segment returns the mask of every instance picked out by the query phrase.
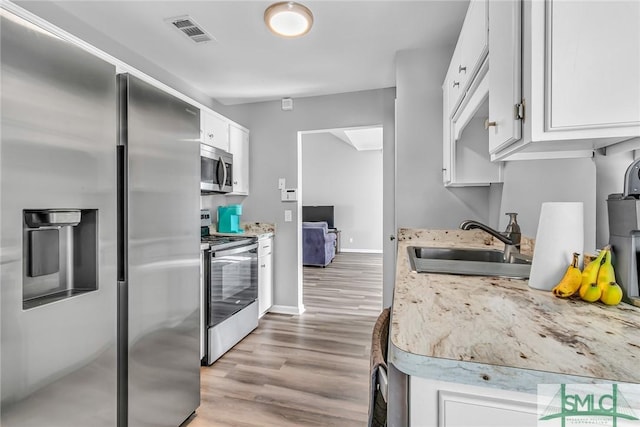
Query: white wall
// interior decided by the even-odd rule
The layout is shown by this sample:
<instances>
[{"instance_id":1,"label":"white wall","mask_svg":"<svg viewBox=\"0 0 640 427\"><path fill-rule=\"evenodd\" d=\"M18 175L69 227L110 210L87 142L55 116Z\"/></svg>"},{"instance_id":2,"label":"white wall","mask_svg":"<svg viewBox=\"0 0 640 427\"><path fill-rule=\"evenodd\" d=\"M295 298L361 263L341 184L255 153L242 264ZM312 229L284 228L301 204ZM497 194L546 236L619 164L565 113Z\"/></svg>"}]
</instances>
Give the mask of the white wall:
<instances>
[{"instance_id":1,"label":"white wall","mask_svg":"<svg viewBox=\"0 0 640 427\"><path fill-rule=\"evenodd\" d=\"M518 222L523 233L528 236L535 237L537 229L541 206L542 202L583 202L584 206L585 241L585 248L595 248L595 199L596 177L595 164L591 158L565 159L506 162L504 170L504 183L500 212L518 212ZM508 218L503 215L500 219L500 229L506 227Z\"/></svg>"},{"instance_id":2,"label":"white wall","mask_svg":"<svg viewBox=\"0 0 640 427\"><path fill-rule=\"evenodd\" d=\"M500 212L519 212L519 223L524 234L535 238L537 231L541 203L549 201L580 201L584 203L585 242L584 253L593 253L608 243L608 217L606 199L610 193L622 193L625 170L633 162L632 152L608 156L596 154L594 158L546 160L506 162L504 174L505 179ZM506 226L507 217L500 219L501 228Z\"/></svg>"},{"instance_id":3,"label":"white wall","mask_svg":"<svg viewBox=\"0 0 640 427\"><path fill-rule=\"evenodd\" d=\"M344 142L330 133L309 133L302 136L302 205L333 205L335 226L341 230L341 249L345 251L362 252L382 252L383 195L382 191L383 179L383 155L382 150L357 151L354 147Z\"/></svg>"},{"instance_id":4,"label":"white wall","mask_svg":"<svg viewBox=\"0 0 640 427\"><path fill-rule=\"evenodd\" d=\"M463 219L470 218L484 222L502 231L508 223L504 212L519 212L518 221L524 234L531 237L536 235L541 204L547 201L579 201L584 203L585 235L585 252L592 252L608 243L608 220L606 200L609 193L623 192L623 179L625 170L633 160L632 153L605 156L596 153L595 158L521 161L505 162L504 183L482 188L446 189L442 183L442 82L452 53L450 49L433 50L405 50L397 55L397 91L396 156L397 172L396 183L397 223L399 227L456 228Z\"/></svg>"},{"instance_id":5,"label":"white wall","mask_svg":"<svg viewBox=\"0 0 640 427\"><path fill-rule=\"evenodd\" d=\"M394 89L383 89L325 96L294 99L294 111L282 111L279 101L246 104L248 119L246 126L251 130L250 183L250 194L243 203L243 220L270 222L276 223L276 234L274 244L274 270L275 276L274 303L277 309L296 312L303 308L301 288L297 285L301 282L301 232L295 219L301 217L301 200L297 203L281 202L278 187L278 178L286 178L287 188L297 188L299 184L298 169L298 131L365 126L373 124L382 124L384 128L394 130L393 111ZM392 284L384 282L385 305L391 302ZM284 222L284 210L292 210L294 222ZM384 132L384 147L393 146L389 133Z\"/></svg>"},{"instance_id":6,"label":"white wall","mask_svg":"<svg viewBox=\"0 0 640 427\"><path fill-rule=\"evenodd\" d=\"M97 31L54 3L46 1L30 1L14 1L17 5L68 32L108 54L156 79L198 102L243 125L247 119L245 109L225 106L195 88L189 83L174 75L138 54L132 51L128 47L116 42L106 35Z\"/></svg>"},{"instance_id":7,"label":"white wall","mask_svg":"<svg viewBox=\"0 0 640 427\"><path fill-rule=\"evenodd\" d=\"M396 57L397 110L396 137L396 191L397 223L398 227L408 227L446 229L456 228L464 219L474 219L489 224L491 211L490 204L491 193L489 187L445 188L442 181L442 84L454 47L438 49L401 51Z\"/></svg>"}]
</instances>

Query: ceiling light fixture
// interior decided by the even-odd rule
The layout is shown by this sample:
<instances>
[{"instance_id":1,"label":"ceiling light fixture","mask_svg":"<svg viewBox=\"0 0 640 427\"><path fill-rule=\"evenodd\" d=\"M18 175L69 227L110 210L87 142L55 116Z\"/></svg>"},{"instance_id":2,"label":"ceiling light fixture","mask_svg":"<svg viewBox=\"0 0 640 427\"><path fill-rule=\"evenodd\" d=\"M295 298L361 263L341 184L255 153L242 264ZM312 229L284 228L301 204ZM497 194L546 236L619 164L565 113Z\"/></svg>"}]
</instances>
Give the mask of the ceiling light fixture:
<instances>
[{"instance_id":1,"label":"ceiling light fixture","mask_svg":"<svg viewBox=\"0 0 640 427\"><path fill-rule=\"evenodd\" d=\"M265 23L272 33L283 37L292 38L302 36L309 32L313 24L313 16L311 11L303 5L292 1L274 3L265 10L264 17Z\"/></svg>"}]
</instances>

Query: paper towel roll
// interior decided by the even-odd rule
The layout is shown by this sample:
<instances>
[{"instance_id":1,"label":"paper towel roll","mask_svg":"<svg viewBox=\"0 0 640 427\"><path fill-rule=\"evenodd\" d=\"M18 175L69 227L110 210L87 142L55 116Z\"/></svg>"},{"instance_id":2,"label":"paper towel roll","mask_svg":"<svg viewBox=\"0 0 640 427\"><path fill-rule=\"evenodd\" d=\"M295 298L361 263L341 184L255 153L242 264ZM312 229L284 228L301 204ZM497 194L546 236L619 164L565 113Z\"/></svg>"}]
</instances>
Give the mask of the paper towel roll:
<instances>
[{"instance_id":1,"label":"paper towel roll","mask_svg":"<svg viewBox=\"0 0 640 427\"><path fill-rule=\"evenodd\" d=\"M544 202L541 208L529 281L529 286L536 289L551 290L562 278L572 260L574 252L582 253L584 245L584 211L582 202Z\"/></svg>"}]
</instances>

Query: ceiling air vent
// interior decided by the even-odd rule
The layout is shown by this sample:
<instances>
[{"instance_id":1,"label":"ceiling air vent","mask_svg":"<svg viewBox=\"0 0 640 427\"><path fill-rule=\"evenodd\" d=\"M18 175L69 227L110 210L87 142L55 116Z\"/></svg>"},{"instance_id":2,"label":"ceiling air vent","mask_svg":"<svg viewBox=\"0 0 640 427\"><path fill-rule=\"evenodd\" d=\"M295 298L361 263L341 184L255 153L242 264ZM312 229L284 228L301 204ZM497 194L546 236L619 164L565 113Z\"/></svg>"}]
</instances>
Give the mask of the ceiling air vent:
<instances>
[{"instance_id":1,"label":"ceiling air vent","mask_svg":"<svg viewBox=\"0 0 640 427\"><path fill-rule=\"evenodd\" d=\"M178 17L170 18L164 20L169 23L176 29L188 37L192 40L197 43L201 43L210 41L215 40L212 36L205 32L193 19L188 16L182 16Z\"/></svg>"}]
</instances>

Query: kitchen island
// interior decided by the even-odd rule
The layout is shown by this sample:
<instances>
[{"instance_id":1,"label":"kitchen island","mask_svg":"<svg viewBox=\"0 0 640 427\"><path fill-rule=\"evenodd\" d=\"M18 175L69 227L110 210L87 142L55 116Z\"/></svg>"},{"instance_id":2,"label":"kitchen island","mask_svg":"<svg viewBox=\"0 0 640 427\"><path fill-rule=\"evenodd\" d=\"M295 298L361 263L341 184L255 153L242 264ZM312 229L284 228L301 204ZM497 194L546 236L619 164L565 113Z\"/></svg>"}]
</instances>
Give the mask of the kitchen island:
<instances>
[{"instance_id":1,"label":"kitchen island","mask_svg":"<svg viewBox=\"0 0 640 427\"><path fill-rule=\"evenodd\" d=\"M410 270L407 247L414 246L489 248L502 249L504 245L481 231L400 229L398 235L398 255L390 331L389 361L392 365L390 385L393 396L390 405L390 425L406 425L408 416L411 425L437 425L448 405L459 414L466 413L469 417L482 416L470 409L484 406L476 400L480 394L506 411L528 415L508 421L535 425L537 384L640 383L640 308L625 304L609 307L599 303L590 304L577 299L558 299L549 292L529 288L526 280L487 277L416 273ZM412 390L407 399L402 399L403 389ZM523 245L523 252L531 252L531 245Z\"/></svg>"}]
</instances>

